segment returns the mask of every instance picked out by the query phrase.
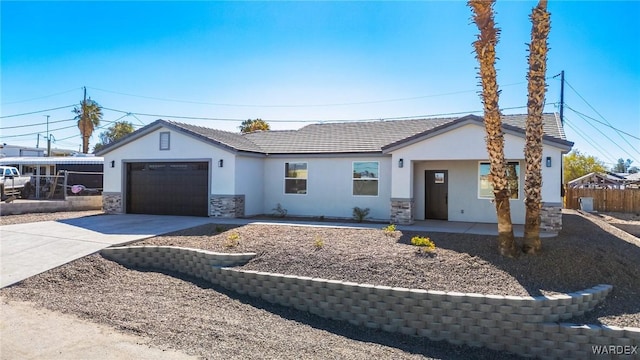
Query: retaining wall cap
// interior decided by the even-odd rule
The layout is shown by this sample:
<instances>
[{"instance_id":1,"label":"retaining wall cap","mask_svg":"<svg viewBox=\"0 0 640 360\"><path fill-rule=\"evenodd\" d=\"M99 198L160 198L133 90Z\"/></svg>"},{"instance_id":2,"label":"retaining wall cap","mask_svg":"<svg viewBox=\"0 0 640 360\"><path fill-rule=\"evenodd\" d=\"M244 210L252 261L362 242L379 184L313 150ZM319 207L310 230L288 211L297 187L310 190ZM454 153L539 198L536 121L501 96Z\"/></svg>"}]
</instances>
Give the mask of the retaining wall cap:
<instances>
[{"instance_id":1,"label":"retaining wall cap","mask_svg":"<svg viewBox=\"0 0 640 360\"><path fill-rule=\"evenodd\" d=\"M374 285L374 289L380 293L387 294L392 294L394 289L393 287L389 286L376 285L375 287Z\"/></svg>"},{"instance_id":2,"label":"retaining wall cap","mask_svg":"<svg viewBox=\"0 0 640 360\"><path fill-rule=\"evenodd\" d=\"M440 295L446 295L446 292L445 291L433 290L429 290L427 291L429 294Z\"/></svg>"},{"instance_id":3,"label":"retaining wall cap","mask_svg":"<svg viewBox=\"0 0 640 360\"><path fill-rule=\"evenodd\" d=\"M505 297L506 296L499 295L495 295L489 294L491 295L485 295L486 298L495 299L503 299L504 301Z\"/></svg>"},{"instance_id":4,"label":"retaining wall cap","mask_svg":"<svg viewBox=\"0 0 640 360\"><path fill-rule=\"evenodd\" d=\"M624 328L616 326L610 325L601 325L602 329L606 331L608 330L611 331L624 331Z\"/></svg>"},{"instance_id":5,"label":"retaining wall cap","mask_svg":"<svg viewBox=\"0 0 640 360\"><path fill-rule=\"evenodd\" d=\"M474 293L465 293L464 295L468 297L478 298L482 297L483 299L485 296L484 294Z\"/></svg>"}]
</instances>

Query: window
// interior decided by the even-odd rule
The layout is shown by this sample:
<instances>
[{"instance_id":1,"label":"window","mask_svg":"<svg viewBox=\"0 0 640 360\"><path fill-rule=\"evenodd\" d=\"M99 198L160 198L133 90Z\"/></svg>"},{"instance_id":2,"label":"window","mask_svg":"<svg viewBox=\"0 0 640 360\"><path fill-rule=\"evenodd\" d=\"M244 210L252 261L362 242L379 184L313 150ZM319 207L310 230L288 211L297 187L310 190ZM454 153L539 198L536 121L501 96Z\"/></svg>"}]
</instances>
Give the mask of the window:
<instances>
[{"instance_id":1,"label":"window","mask_svg":"<svg viewBox=\"0 0 640 360\"><path fill-rule=\"evenodd\" d=\"M507 162L507 185L510 192L510 199L519 199L519 188L520 166L519 162ZM489 181L490 163L486 162L481 162L479 165L479 198L494 198L493 188Z\"/></svg>"},{"instance_id":2,"label":"window","mask_svg":"<svg viewBox=\"0 0 640 360\"><path fill-rule=\"evenodd\" d=\"M353 195L360 196L378 196L379 163L380 162L353 162Z\"/></svg>"},{"instance_id":3,"label":"window","mask_svg":"<svg viewBox=\"0 0 640 360\"><path fill-rule=\"evenodd\" d=\"M308 176L307 163L285 163L285 194L307 194L307 180Z\"/></svg>"},{"instance_id":4,"label":"window","mask_svg":"<svg viewBox=\"0 0 640 360\"><path fill-rule=\"evenodd\" d=\"M160 150L169 150L170 148L170 132L160 132Z\"/></svg>"}]
</instances>

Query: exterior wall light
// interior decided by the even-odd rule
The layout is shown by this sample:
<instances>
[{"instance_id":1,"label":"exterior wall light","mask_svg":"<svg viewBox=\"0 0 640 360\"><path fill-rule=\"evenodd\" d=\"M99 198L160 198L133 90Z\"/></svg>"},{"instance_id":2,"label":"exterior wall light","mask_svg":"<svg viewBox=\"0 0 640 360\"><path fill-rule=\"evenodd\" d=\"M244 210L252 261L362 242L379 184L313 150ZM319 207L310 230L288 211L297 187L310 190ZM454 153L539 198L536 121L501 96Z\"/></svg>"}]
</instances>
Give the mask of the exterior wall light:
<instances>
[{"instance_id":1,"label":"exterior wall light","mask_svg":"<svg viewBox=\"0 0 640 360\"><path fill-rule=\"evenodd\" d=\"M223 159L220 159L218 162L218 167L222 168L223 166Z\"/></svg>"},{"instance_id":2,"label":"exterior wall light","mask_svg":"<svg viewBox=\"0 0 640 360\"><path fill-rule=\"evenodd\" d=\"M546 156L546 167L551 167L552 165L552 159L549 155L547 158Z\"/></svg>"},{"instance_id":3,"label":"exterior wall light","mask_svg":"<svg viewBox=\"0 0 640 360\"><path fill-rule=\"evenodd\" d=\"M111 168L114 168L115 166L115 162L113 159L111 162Z\"/></svg>"},{"instance_id":4,"label":"exterior wall light","mask_svg":"<svg viewBox=\"0 0 640 360\"><path fill-rule=\"evenodd\" d=\"M403 168L404 164L404 162L402 158L400 158L398 162L398 166L399 168Z\"/></svg>"}]
</instances>

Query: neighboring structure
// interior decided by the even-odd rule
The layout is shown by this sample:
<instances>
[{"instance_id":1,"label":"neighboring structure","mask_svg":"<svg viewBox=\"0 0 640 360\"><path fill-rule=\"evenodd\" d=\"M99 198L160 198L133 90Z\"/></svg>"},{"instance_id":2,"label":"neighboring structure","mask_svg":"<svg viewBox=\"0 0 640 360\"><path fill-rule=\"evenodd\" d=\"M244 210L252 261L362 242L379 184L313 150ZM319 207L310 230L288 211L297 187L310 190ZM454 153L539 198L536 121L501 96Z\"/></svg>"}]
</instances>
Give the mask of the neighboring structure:
<instances>
[{"instance_id":1,"label":"neighboring structure","mask_svg":"<svg viewBox=\"0 0 640 360\"><path fill-rule=\"evenodd\" d=\"M232 217L241 217L272 213L279 203L292 216L351 218L353 207L369 208L371 218L405 224L424 219L496 223L495 209L492 204L492 190L488 180L489 169L482 118L470 115L460 118L449 118L316 124L289 131L268 131L240 134L162 120L158 120L107 146L97 153L105 159L103 200L105 211L119 213L145 213ZM543 229L557 229L562 200L561 193L562 156L574 145L566 139L560 122L555 114L544 114L545 130L543 157ZM508 160L513 193L512 218L515 224L524 223L523 182L521 169L524 165L524 128L526 115L508 115L504 117L505 156Z\"/></svg>"},{"instance_id":2,"label":"neighboring structure","mask_svg":"<svg viewBox=\"0 0 640 360\"><path fill-rule=\"evenodd\" d=\"M27 147L14 145L0 144L0 158L9 157L40 157L45 156L46 149L38 148Z\"/></svg>"},{"instance_id":3,"label":"neighboring structure","mask_svg":"<svg viewBox=\"0 0 640 360\"><path fill-rule=\"evenodd\" d=\"M29 147L14 145L0 144L0 158L9 157L42 157L46 156L46 148L33 147ZM78 152L76 151L64 149L52 148L50 155L54 157L61 156L72 156Z\"/></svg>"},{"instance_id":4,"label":"neighboring structure","mask_svg":"<svg viewBox=\"0 0 640 360\"><path fill-rule=\"evenodd\" d=\"M640 174L622 174L609 172L603 173L595 173L593 172L567 182L567 186L570 188L581 188L604 189L614 189L637 188L640 184Z\"/></svg>"},{"instance_id":5,"label":"neighboring structure","mask_svg":"<svg viewBox=\"0 0 640 360\"><path fill-rule=\"evenodd\" d=\"M31 176L31 182L34 189L31 194L41 199L40 188L50 189L49 185L60 172L65 171L69 172L67 179L69 186L76 185L81 185L88 190L97 193L102 192L103 182L103 175L102 177L104 158L95 156L74 156L52 157L8 157L0 158L0 165L5 165L17 167L22 175ZM56 186L60 186L60 184L56 182ZM41 186L34 186L39 183Z\"/></svg>"}]
</instances>

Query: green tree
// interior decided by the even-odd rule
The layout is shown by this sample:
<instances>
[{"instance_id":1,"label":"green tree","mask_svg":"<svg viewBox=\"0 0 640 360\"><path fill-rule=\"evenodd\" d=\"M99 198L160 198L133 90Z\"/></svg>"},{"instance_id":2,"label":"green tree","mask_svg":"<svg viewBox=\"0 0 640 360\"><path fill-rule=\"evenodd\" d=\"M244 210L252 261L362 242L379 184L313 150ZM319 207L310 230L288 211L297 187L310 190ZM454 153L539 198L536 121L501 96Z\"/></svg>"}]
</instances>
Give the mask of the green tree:
<instances>
[{"instance_id":1,"label":"green tree","mask_svg":"<svg viewBox=\"0 0 640 360\"><path fill-rule=\"evenodd\" d=\"M270 125L262 119L258 118L259 119L249 119L245 121L242 122L241 126L239 126L240 131L244 134L253 132L258 131L263 131L270 130Z\"/></svg>"},{"instance_id":2,"label":"green tree","mask_svg":"<svg viewBox=\"0 0 640 360\"><path fill-rule=\"evenodd\" d=\"M625 173L629 171L631 167L631 163L634 162L630 159L627 159L626 162L623 158L619 158L617 162L611 169L612 172L621 173Z\"/></svg>"},{"instance_id":3,"label":"green tree","mask_svg":"<svg viewBox=\"0 0 640 360\"><path fill-rule=\"evenodd\" d=\"M100 142L95 145L93 151L95 152L129 134L135 131L132 123L126 121L122 121L113 123L106 131L102 132L99 136Z\"/></svg>"},{"instance_id":4,"label":"green tree","mask_svg":"<svg viewBox=\"0 0 640 360\"><path fill-rule=\"evenodd\" d=\"M564 182L565 184L572 180L593 172L600 173L606 172L607 170L603 162L593 156L583 154L577 149L564 156L563 163L564 161Z\"/></svg>"},{"instance_id":5,"label":"green tree","mask_svg":"<svg viewBox=\"0 0 640 360\"><path fill-rule=\"evenodd\" d=\"M82 138L82 152L86 154L89 149L89 139L92 135L95 128L99 125L103 115L101 106L90 98L80 102L80 105L72 110L76 115L74 119L78 121L77 125L80 131Z\"/></svg>"},{"instance_id":6,"label":"green tree","mask_svg":"<svg viewBox=\"0 0 640 360\"><path fill-rule=\"evenodd\" d=\"M502 125L501 112L499 108L499 93L495 66L496 58L496 46L499 35L499 30L495 25L493 8L495 0L488 1L484 0L469 0L468 5L472 10L473 14L472 18L478 28L479 32L477 39L473 44L475 49L476 57L479 63L479 76L482 88L481 97L484 108L484 120L486 135L485 140L490 162L490 168L489 181L493 187L498 226L498 245L500 254L504 256L513 257L517 255L509 202L510 194L508 186L507 169L504 153L504 136Z\"/></svg>"}]
</instances>

